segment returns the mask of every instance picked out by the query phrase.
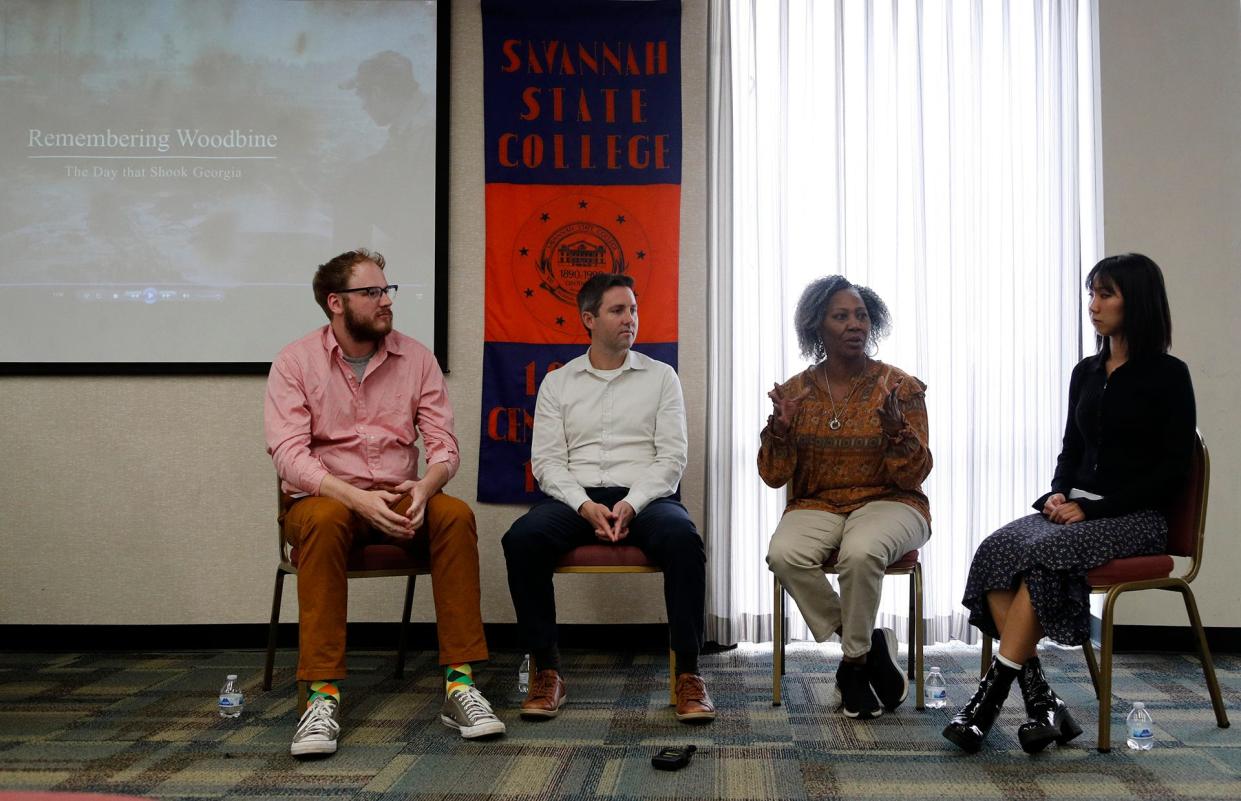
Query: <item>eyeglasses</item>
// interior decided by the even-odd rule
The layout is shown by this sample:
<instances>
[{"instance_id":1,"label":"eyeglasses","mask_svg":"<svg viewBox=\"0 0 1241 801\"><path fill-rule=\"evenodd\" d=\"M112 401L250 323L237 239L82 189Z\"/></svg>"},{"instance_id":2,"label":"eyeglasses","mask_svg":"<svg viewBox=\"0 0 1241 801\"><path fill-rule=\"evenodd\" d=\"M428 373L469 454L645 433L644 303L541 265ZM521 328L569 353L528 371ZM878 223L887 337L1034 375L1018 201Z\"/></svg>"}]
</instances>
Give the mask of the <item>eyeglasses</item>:
<instances>
[{"instance_id":1,"label":"eyeglasses","mask_svg":"<svg viewBox=\"0 0 1241 801\"><path fill-rule=\"evenodd\" d=\"M361 293L371 300L378 300L381 295L386 295L393 298L399 289L398 285L388 285L383 287L374 286L336 290L335 294L357 293Z\"/></svg>"}]
</instances>

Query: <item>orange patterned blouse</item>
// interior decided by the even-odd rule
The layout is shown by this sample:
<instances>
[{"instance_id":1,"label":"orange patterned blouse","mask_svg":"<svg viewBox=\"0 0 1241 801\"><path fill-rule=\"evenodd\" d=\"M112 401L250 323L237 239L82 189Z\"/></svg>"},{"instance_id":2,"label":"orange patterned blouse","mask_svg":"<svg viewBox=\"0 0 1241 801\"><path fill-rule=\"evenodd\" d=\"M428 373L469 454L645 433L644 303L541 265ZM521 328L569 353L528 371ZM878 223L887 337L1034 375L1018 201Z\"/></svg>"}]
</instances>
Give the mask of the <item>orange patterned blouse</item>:
<instances>
[{"instance_id":1,"label":"orange patterned blouse","mask_svg":"<svg viewBox=\"0 0 1241 801\"><path fill-rule=\"evenodd\" d=\"M841 426L835 431L828 425L834 414L827 388L817 366L809 368L780 386L784 396L794 397L811 388L785 436L778 437L772 432L771 417L762 432L757 466L764 483L777 488L791 482L785 511L806 509L846 514L874 500L903 502L917 509L930 522L929 502L920 485L932 468L924 383L897 368L872 358L852 385L850 398L835 407ZM900 379L898 395L906 425L896 437L884 436L877 413L893 383Z\"/></svg>"}]
</instances>

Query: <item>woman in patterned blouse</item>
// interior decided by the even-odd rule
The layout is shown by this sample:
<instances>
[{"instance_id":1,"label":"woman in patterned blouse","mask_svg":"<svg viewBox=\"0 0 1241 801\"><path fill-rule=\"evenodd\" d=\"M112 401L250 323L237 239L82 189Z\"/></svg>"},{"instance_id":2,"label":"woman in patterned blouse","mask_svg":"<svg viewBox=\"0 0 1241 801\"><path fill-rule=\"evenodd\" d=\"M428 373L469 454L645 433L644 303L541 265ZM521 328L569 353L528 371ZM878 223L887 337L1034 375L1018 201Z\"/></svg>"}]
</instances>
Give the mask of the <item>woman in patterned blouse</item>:
<instances>
[{"instance_id":1,"label":"woman in patterned blouse","mask_svg":"<svg viewBox=\"0 0 1241 801\"><path fill-rule=\"evenodd\" d=\"M803 293L794 317L802 354L816 363L768 393L774 408L762 433L757 469L765 483L776 488L788 485L788 503L770 543L767 562L795 600L817 642L840 634L844 655L835 677L844 715L865 720L896 708L907 697L908 681L896 658L896 638L892 629L874 629L885 568L905 554L920 547L930 536L929 504L921 486L931 468L924 384L915 377L867 355L890 326L888 309L875 292L834 274L812 282ZM821 568L835 551L841 594L834 592Z\"/></svg>"},{"instance_id":2,"label":"woman in patterned blouse","mask_svg":"<svg viewBox=\"0 0 1241 801\"><path fill-rule=\"evenodd\" d=\"M1195 434L1195 403L1187 365L1167 353L1171 343L1171 319L1162 273L1152 260L1136 253L1102 259L1085 280L1099 353L1082 360L1071 373L1068 402L1069 416L1050 490L1032 504L1037 512L1010 523L983 540L974 556L963 600L973 625L1001 641L999 651L973 698L952 718L943 735L966 751L978 752L1016 679L1022 692L1028 719L1017 731L1023 750L1035 754L1054 741L1064 744L1082 732L1062 700L1049 687L1036 654L1036 644L1044 635L1067 645L1082 645L1089 636L1089 585L1086 571L1117 558L1164 551L1168 524L1160 509L1186 485Z\"/></svg>"}]
</instances>

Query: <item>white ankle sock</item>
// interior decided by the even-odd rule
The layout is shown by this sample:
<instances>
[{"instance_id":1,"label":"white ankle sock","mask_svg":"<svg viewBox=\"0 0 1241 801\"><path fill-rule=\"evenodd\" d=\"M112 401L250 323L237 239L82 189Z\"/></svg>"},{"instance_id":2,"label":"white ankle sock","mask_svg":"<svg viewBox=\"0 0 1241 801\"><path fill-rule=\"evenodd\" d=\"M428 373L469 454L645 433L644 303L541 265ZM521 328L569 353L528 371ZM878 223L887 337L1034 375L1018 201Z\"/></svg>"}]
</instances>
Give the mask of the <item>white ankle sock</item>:
<instances>
[{"instance_id":1,"label":"white ankle sock","mask_svg":"<svg viewBox=\"0 0 1241 801\"><path fill-rule=\"evenodd\" d=\"M1000 654L996 654L996 659L1001 663L1015 670L1021 671L1022 665L1007 658Z\"/></svg>"}]
</instances>

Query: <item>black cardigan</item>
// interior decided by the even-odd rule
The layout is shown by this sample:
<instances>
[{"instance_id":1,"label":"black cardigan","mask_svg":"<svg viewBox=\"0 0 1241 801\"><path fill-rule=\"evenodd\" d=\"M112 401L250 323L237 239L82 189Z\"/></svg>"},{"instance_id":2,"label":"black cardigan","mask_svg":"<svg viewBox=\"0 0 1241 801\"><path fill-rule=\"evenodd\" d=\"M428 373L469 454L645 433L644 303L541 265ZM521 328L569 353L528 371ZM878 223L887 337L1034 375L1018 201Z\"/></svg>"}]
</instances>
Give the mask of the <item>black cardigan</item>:
<instances>
[{"instance_id":1,"label":"black cardigan","mask_svg":"<svg viewBox=\"0 0 1241 801\"><path fill-rule=\"evenodd\" d=\"M1048 497L1055 492L1067 495L1073 487L1103 496L1102 500L1077 499L1087 519L1118 516L1146 509L1162 510L1183 487L1189 469L1195 435L1196 413L1193 389L1186 364L1167 353L1128 360L1108 377L1102 353L1082 360L1073 370L1069 390L1069 416L1051 490L1032 505L1041 512Z\"/></svg>"}]
</instances>

